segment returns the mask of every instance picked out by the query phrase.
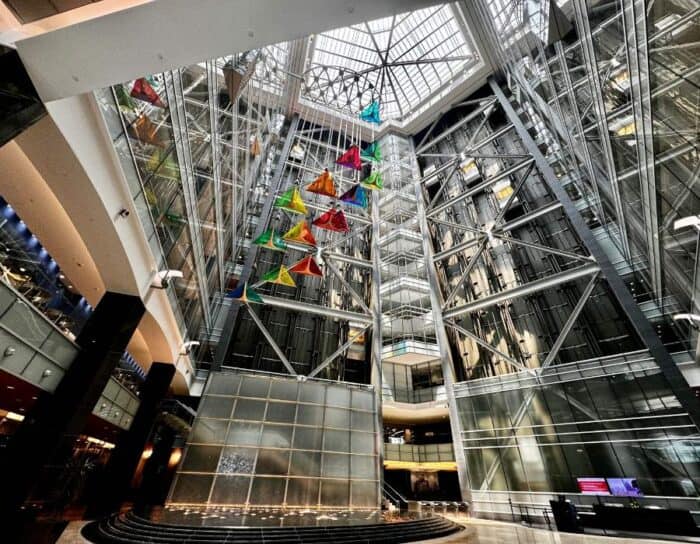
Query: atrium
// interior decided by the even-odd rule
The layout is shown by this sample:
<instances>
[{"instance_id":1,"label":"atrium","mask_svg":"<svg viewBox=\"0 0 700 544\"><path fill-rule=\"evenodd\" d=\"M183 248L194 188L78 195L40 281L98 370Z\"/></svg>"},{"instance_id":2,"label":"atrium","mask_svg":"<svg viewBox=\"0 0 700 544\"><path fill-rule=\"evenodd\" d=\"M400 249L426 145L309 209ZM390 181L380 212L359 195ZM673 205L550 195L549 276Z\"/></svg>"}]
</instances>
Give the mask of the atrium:
<instances>
[{"instance_id":1,"label":"atrium","mask_svg":"<svg viewBox=\"0 0 700 544\"><path fill-rule=\"evenodd\" d=\"M198 0L1 0L0 5L0 383L0 541L13 543L260 542L501 542L524 538L531 542L583 542L566 533L689 542L700 538L700 139L700 7L696 0L294 0Z\"/></svg>"}]
</instances>

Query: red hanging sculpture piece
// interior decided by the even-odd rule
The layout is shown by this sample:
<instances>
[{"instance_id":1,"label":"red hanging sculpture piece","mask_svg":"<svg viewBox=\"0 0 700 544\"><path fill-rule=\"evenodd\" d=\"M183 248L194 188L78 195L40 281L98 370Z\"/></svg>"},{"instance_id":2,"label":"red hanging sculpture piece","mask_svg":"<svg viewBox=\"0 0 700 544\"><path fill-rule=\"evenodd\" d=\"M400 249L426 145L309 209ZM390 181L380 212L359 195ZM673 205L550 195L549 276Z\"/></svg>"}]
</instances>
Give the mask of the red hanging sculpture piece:
<instances>
[{"instance_id":1,"label":"red hanging sculpture piece","mask_svg":"<svg viewBox=\"0 0 700 544\"><path fill-rule=\"evenodd\" d=\"M343 211L339 209L332 208L324 213L313 221L313 225L321 228L333 231L346 233L350 230Z\"/></svg>"},{"instance_id":2,"label":"red hanging sculpture piece","mask_svg":"<svg viewBox=\"0 0 700 544\"><path fill-rule=\"evenodd\" d=\"M357 145L353 145L342 155L336 160L336 164L349 168L357 170L362 170L362 164L360 154L360 150Z\"/></svg>"},{"instance_id":3,"label":"red hanging sculpture piece","mask_svg":"<svg viewBox=\"0 0 700 544\"><path fill-rule=\"evenodd\" d=\"M322 277L323 274L319 266L316 262L312 256L307 256L290 267L287 271L303 275Z\"/></svg>"},{"instance_id":4,"label":"red hanging sculpture piece","mask_svg":"<svg viewBox=\"0 0 700 544\"><path fill-rule=\"evenodd\" d=\"M138 99L149 103L157 107L163 108L165 107L159 95L145 78L136 79L131 92L131 96Z\"/></svg>"}]
</instances>

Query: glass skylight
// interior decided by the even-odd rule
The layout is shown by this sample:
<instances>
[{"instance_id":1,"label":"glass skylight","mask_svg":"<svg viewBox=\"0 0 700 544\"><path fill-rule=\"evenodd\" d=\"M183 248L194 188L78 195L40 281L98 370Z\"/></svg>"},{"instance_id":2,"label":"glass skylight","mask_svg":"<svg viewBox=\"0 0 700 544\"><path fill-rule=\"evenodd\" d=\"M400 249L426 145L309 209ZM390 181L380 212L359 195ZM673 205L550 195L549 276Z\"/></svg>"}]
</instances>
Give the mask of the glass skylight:
<instances>
[{"instance_id":1,"label":"glass skylight","mask_svg":"<svg viewBox=\"0 0 700 544\"><path fill-rule=\"evenodd\" d=\"M404 120L419 111L439 93L463 78L476 59L467 41L453 6L446 4L326 32L315 36L304 76L302 98L315 103L320 103L354 115L376 98L380 99L382 119Z\"/></svg>"}]
</instances>

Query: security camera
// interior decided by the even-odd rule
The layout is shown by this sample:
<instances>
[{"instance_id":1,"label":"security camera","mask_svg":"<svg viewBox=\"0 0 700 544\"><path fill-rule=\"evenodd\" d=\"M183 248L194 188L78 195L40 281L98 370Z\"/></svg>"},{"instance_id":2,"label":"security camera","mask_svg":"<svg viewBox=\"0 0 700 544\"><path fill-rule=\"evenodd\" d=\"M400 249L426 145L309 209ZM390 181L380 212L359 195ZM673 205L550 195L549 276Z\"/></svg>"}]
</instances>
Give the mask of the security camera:
<instances>
[{"instance_id":1,"label":"security camera","mask_svg":"<svg viewBox=\"0 0 700 544\"><path fill-rule=\"evenodd\" d=\"M158 289L166 289L170 284L170 280L173 278L183 278L183 273L179 270L163 270L155 273L154 277L151 283L151 287Z\"/></svg>"},{"instance_id":2,"label":"security camera","mask_svg":"<svg viewBox=\"0 0 700 544\"><path fill-rule=\"evenodd\" d=\"M130 212L129 210L125 208L121 208L118 213L119 216L123 218L127 218L130 214Z\"/></svg>"}]
</instances>

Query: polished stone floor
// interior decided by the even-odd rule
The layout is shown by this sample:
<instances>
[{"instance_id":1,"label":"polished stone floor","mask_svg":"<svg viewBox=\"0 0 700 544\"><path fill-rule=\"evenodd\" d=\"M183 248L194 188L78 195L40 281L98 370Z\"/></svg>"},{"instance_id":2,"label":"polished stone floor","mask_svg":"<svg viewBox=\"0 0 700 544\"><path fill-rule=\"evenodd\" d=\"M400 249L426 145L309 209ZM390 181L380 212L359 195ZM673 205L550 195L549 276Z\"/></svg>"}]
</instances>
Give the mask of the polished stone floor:
<instances>
[{"instance_id":1,"label":"polished stone floor","mask_svg":"<svg viewBox=\"0 0 700 544\"><path fill-rule=\"evenodd\" d=\"M675 541L657 539L624 538L607 536L565 534L538 529L534 529L511 523L494 522L483 520L465 520L461 518L450 518L467 526L467 530L458 534L440 539L420 541L425 544L559 544L668 544ZM80 534L80 529L86 522L71 522L57 542L57 544L90 544ZM686 542L700 542L696 540L686 540Z\"/></svg>"}]
</instances>

